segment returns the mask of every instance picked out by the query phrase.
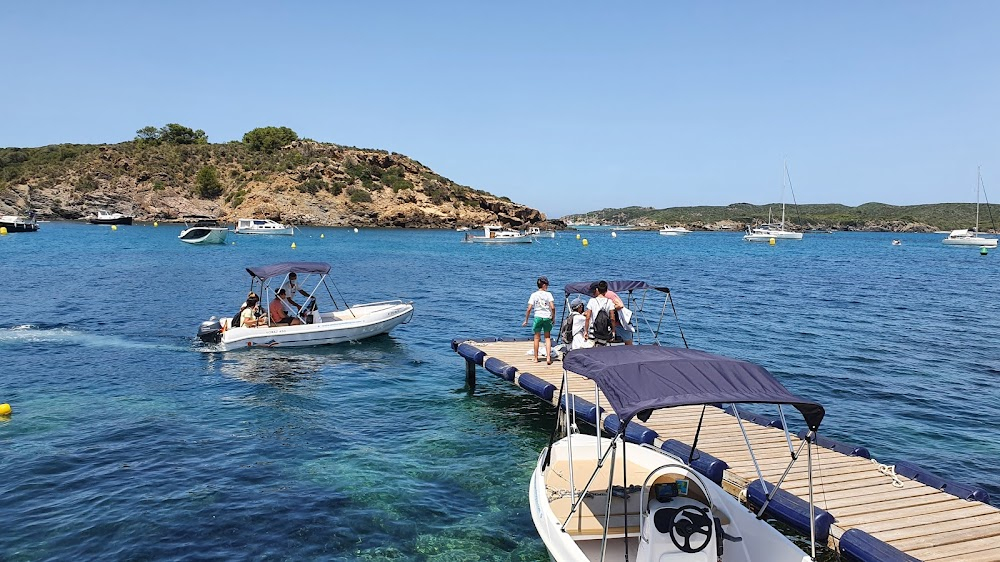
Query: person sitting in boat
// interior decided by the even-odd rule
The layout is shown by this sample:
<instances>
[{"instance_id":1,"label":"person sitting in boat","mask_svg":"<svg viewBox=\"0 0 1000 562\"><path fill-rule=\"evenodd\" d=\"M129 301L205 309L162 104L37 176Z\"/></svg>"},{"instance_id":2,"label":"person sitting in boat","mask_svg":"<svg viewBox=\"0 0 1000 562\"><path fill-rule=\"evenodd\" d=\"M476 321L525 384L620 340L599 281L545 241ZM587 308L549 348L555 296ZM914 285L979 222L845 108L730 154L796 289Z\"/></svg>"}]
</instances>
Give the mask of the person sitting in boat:
<instances>
[{"instance_id":1,"label":"person sitting in boat","mask_svg":"<svg viewBox=\"0 0 1000 562\"><path fill-rule=\"evenodd\" d=\"M267 320L260 305L259 298L254 292L250 292L239 314L238 326L243 327L257 327L263 325L267 325Z\"/></svg>"},{"instance_id":2,"label":"person sitting in boat","mask_svg":"<svg viewBox=\"0 0 1000 562\"><path fill-rule=\"evenodd\" d=\"M295 312L303 308L293 299L299 294L309 299L309 293L303 290L297 282L297 274L294 272L289 272L287 281L281 285L281 289L285 289L286 299L294 308Z\"/></svg>"},{"instance_id":3,"label":"person sitting in boat","mask_svg":"<svg viewBox=\"0 0 1000 562\"><path fill-rule=\"evenodd\" d=\"M276 326L286 325L290 326L295 325L300 325L302 322L296 317L289 314L291 305L288 302L285 289L281 287L277 292L275 297L271 302L269 306L271 325Z\"/></svg>"}]
</instances>

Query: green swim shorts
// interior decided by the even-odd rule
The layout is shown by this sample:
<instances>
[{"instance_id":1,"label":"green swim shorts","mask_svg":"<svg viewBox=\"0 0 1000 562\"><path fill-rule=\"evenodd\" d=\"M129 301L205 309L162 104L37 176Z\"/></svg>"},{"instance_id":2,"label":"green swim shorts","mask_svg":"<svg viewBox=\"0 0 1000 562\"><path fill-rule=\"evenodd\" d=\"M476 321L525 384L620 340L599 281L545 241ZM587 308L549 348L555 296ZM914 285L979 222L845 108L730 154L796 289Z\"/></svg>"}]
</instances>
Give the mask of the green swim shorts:
<instances>
[{"instance_id":1,"label":"green swim shorts","mask_svg":"<svg viewBox=\"0 0 1000 562\"><path fill-rule=\"evenodd\" d=\"M553 323L552 319L546 318L535 317L533 325L533 333L542 333L540 332L549 333L552 331Z\"/></svg>"}]
</instances>

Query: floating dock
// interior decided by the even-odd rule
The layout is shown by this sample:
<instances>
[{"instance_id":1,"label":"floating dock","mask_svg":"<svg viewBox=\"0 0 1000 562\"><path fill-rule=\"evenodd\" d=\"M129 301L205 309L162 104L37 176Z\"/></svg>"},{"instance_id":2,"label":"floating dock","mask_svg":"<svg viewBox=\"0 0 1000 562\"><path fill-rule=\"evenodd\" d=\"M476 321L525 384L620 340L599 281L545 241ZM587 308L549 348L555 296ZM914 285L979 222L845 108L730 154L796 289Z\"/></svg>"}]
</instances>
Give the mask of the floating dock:
<instances>
[{"instance_id":1,"label":"floating dock","mask_svg":"<svg viewBox=\"0 0 1000 562\"><path fill-rule=\"evenodd\" d=\"M852 559L863 561L1000 561L1000 510L989 504L989 497L984 490L946 480L910 463L898 462L890 467L871 460L868 449L819 437L813 453L814 500L817 540ZM789 441L796 450L804 436L784 432L781 419L738 412L755 453L760 475L747 449L739 424L734 423L733 413L722 408L707 407L692 467L721 485L727 492L752 505L759 505L763 490L762 480L770 484L779 481L790 460ZM564 375L560 360L551 365L533 360L531 340L495 338L483 340L452 340L452 349L466 360L466 381L474 388L477 366L556 406L561 403L559 388ZM645 423L629 422L626 440L653 445L686 459L703 410L701 405L657 410ZM806 462L802 458L789 472L766 514L809 535L809 521ZM567 382L576 419L596 427L599 418L606 429L617 427L618 419L592 381L570 371Z\"/></svg>"}]
</instances>

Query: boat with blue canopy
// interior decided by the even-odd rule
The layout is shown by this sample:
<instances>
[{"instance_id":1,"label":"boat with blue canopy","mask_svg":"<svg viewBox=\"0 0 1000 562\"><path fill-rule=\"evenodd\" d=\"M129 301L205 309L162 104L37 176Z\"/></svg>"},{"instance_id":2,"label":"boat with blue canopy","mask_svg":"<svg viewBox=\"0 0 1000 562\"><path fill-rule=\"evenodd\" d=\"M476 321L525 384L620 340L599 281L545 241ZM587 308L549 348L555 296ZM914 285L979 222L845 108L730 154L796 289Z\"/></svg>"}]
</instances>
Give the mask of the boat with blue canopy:
<instances>
[{"instance_id":1,"label":"boat with blue canopy","mask_svg":"<svg viewBox=\"0 0 1000 562\"><path fill-rule=\"evenodd\" d=\"M825 413L821 404L798 396L786 389L762 366L697 350L647 345L574 349L565 355L556 430L564 434L541 452L530 482L529 495L532 519L552 559L558 562L610 560L728 562L738 561L799 562L815 560L818 520L824 512L813 506L812 446ZM809 495L806 530L811 535L812 553L808 553L762 519L778 493L785 476L773 484L760 480L753 508L723 490L720 482L696 470L701 422L686 453L680 455L625 437L638 422L648 420L655 411L666 408L701 406L701 412L728 403L733 411L747 403L774 405L784 422L783 406L798 410L809 432L795 451L788 437L789 461L786 476L806 448ZM606 427L611 437L581 434L576 426L577 395L570 394L569 372L593 381L597 405L597 427ZM756 466L757 461L740 415L733 415L733 424L738 424ZM615 412L601 423L601 399ZM573 382L573 393L581 392L580 382Z\"/></svg>"},{"instance_id":2,"label":"boat with blue canopy","mask_svg":"<svg viewBox=\"0 0 1000 562\"><path fill-rule=\"evenodd\" d=\"M197 336L204 342L218 345L224 350L242 349L253 347L295 347L325 345L360 340L387 333L401 324L409 322L413 313L413 303L398 299L350 305L329 278L330 264L322 262L284 262L269 265L246 267L251 281L247 300L233 317L212 318L202 323Z\"/></svg>"}]
</instances>

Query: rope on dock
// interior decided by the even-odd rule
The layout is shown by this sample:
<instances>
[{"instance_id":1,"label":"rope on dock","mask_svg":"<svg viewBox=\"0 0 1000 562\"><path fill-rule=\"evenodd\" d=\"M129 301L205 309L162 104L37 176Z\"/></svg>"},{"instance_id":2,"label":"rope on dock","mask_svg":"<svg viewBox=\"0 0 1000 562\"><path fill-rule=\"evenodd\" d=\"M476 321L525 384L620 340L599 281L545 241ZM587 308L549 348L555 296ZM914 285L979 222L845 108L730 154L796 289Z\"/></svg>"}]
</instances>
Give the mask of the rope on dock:
<instances>
[{"instance_id":1,"label":"rope on dock","mask_svg":"<svg viewBox=\"0 0 1000 562\"><path fill-rule=\"evenodd\" d=\"M880 473L881 473L892 478L892 483L895 488L903 488L903 483L899 480L898 476L895 472L895 465L883 464L879 463L875 458L869 460L874 464L875 464Z\"/></svg>"}]
</instances>

